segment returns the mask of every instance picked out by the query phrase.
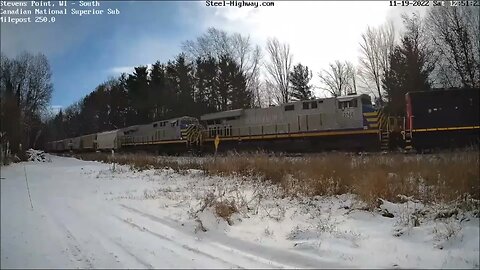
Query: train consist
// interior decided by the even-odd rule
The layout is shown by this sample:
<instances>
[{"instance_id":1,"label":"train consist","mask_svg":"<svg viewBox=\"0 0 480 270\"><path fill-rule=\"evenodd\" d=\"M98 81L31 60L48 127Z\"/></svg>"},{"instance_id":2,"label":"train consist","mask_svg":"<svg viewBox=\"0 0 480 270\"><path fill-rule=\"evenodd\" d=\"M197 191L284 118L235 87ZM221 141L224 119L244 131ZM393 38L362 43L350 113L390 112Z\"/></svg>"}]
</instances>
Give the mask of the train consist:
<instances>
[{"instance_id":1,"label":"train consist","mask_svg":"<svg viewBox=\"0 0 480 270\"><path fill-rule=\"evenodd\" d=\"M254 150L259 149L298 152L312 152L326 150L368 151L396 149L420 149L440 147L453 147L471 144L478 144L480 127L479 120L479 97L480 89L464 89L460 90L446 90L411 92L406 95L406 117L390 117L380 109L374 107L369 96L361 94L293 102L265 108L239 109L202 115L199 119L187 116L140 125L131 126L120 129L49 142L46 148L50 152L79 151L142 150L169 153L177 153L194 149L202 151L214 151L214 141L220 142L218 151L233 149L240 150Z\"/></svg>"}]
</instances>

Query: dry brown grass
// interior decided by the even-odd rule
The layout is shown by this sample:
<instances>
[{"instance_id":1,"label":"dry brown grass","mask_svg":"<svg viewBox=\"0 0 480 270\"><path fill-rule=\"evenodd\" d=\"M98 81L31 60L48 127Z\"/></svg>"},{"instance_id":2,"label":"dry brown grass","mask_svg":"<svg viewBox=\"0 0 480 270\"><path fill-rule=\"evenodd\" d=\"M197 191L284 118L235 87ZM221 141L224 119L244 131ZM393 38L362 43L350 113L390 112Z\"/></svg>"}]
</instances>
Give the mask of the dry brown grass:
<instances>
[{"instance_id":1,"label":"dry brown grass","mask_svg":"<svg viewBox=\"0 0 480 270\"><path fill-rule=\"evenodd\" d=\"M75 157L84 160L105 162L106 163L115 163L121 165L129 165L131 169L142 171L142 170L153 169L157 169L170 168L177 172L183 171L189 169L202 169L202 165L195 162L186 162L180 163L171 159L167 159L155 156L151 154L145 153L125 153L117 154L113 157L110 153L81 153L79 154L74 154Z\"/></svg>"},{"instance_id":2,"label":"dry brown grass","mask_svg":"<svg viewBox=\"0 0 480 270\"><path fill-rule=\"evenodd\" d=\"M468 193L472 199L480 200L480 173L479 154L478 150L469 150L427 155L386 154L388 155L373 154L361 156L343 153L329 153L303 158L271 157L265 154L232 156L205 163L204 170L211 175L242 175L247 176L256 175L281 186L287 195L303 194L308 196L323 195L336 195L350 192L356 194L364 201L372 207L377 203L378 197L394 202L400 200L399 195L404 195L427 203L434 202L450 202Z\"/></svg>"},{"instance_id":3,"label":"dry brown grass","mask_svg":"<svg viewBox=\"0 0 480 270\"><path fill-rule=\"evenodd\" d=\"M479 153L478 149L470 149L466 151L457 151L427 155L381 154L358 155L343 153L328 153L305 157L296 158L277 156L270 156L264 153L256 154L236 154L207 159L202 162L196 162L194 158L187 162L178 162L173 159L167 159L144 154L126 154L116 155L115 162L119 164L127 164L136 169L157 168L170 167L179 172L189 169L200 169L209 175L230 176L234 175L247 177L256 176L280 186L286 196L303 195L307 196L343 194L350 192L356 194L373 208L379 198L395 202L400 199L398 195L404 195L428 203L453 201L466 195L476 200L480 200L480 174ZM112 162L110 154L81 154L82 159ZM233 209L227 203L218 205L218 215L230 216Z\"/></svg>"},{"instance_id":4,"label":"dry brown grass","mask_svg":"<svg viewBox=\"0 0 480 270\"><path fill-rule=\"evenodd\" d=\"M233 214L238 212L238 210L234 201L223 200L221 201L217 201L214 203L214 207L216 215L220 217L226 221L230 224L231 224L231 217Z\"/></svg>"}]
</instances>

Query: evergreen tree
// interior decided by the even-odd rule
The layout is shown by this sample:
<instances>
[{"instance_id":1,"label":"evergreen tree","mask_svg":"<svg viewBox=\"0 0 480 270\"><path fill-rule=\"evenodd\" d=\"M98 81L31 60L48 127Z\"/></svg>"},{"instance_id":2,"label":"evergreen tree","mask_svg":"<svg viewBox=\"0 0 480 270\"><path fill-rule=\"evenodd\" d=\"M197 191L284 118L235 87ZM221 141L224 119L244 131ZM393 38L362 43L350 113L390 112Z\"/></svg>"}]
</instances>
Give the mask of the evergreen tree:
<instances>
[{"instance_id":1,"label":"evergreen tree","mask_svg":"<svg viewBox=\"0 0 480 270\"><path fill-rule=\"evenodd\" d=\"M81 131L87 131L91 129L92 123L89 123L93 117L88 117L88 113L92 112L89 110L82 110L81 102L78 102L71 105L65 109L64 114L64 123L65 137L73 137L81 135ZM60 138L63 139L65 138Z\"/></svg>"},{"instance_id":2,"label":"evergreen tree","mask_svg":"<svg viewBox=\"0 0 480 270\"><path fill-rule=\"evenodd\" d=\"M165 94L166 98L165 104L166 109L165 118L170 118L178 116L176 110L177 108L178 78L175 62L169 60L166 66L166 90Z\"/></svg>"},{"instance_id":3,"label":"evergreen tree","mask_svg":"<svg viewBox=\"0 0 480 270\"><path fill-rule=\"evenodd\" d=\"M312 77L312 72L308 68L308 66L304 66L300 63L294 66L294 70L290 73L290 77L291 89L290 96L297 100L307 100L313 98L312 90L312 85L309 84Z\"/></svg>"},{"instance_id":4,"label":"evergreen tree","mask_svg":"<svg viewBox=\"0 0 480 270\"><path fill-rule=\"evenodd\" d=\"M51 121L49 121L47 130L48 134L48 138L50 138L50 141L57 140L58 140L65 137L64 122L64 115L62 109L60 109L57 115L55 115Z\"/></svg>"},{"instance_id":5,"label":"evergreen tree","mask_svg":"<svg viewBox=\"0 0 480 270\"><path fill-rule=\"evenodd\" d=\"M192 109L194 106L194 84L193 69L192 64L187 62L185 55L181 54L176 58L175 65L177 80L176 90L177 96L177 101L176 114L177 116L192 115Z\"/></svg>"},{"instance_id":6,"label":"evergreen tree","mask_svg":"<svg viewBox=\"0 0 480 270\"><path fill-rule=\"evenodd\" d=\"M166 93L167 89L166 90L167 85L166 81L165 66L158 61L154 64L153 64L150 76L149 94L150 100L150 104L152 115L152 120L156 121L162 119L166 113L166 102L168 102Z\"/></svg>"},{"instance_id":7,"label":"evergreen tree","mask_svg":"<svg viewBox=\"0 0 480 270\"><path fill-rule=\"evenodd\" d=\"M203 67L204 75L206 80L205 83L205 92L207 103L207 112L217 112L220 103L219 101L218 84L217 80L218 74L218 68L217 61L212 57L208 57L204 62Z\"/></svg>"},{"instance_id":8,"label":"evergreen tree","mask_svg":"<svg viewBox=\"0 0 480 270\"><path fill-rule=\"evenodd\" d=\"M110 124L109 114L110 110L109 97L109 91L108 87L106 83L101 83L96 89L93 93L91 102L92 102L96 112L97 127L95 128L93 132L97 132L105 130L114 129Z\"/></svg>"},{"instance_id":9,"label":"evergreen tree","mask_svg":"<svg viewBox=\"0 0 480 270\"><path fill-rule=\"evenodd\" d=\"M229 99L231 88L231 77L229 73L230 72L229 67L229 60L227 56L222 56L219 61L218 64L217 87L218 85L217 91L218 95L218 102L217 111L224 111L229 109L228 104L229 106Z\"/></svg>"},{"instance_id":10,"label":"evergreen tree","mask_svg":"<svg viewBox=\"0 0 480 270\"><path fill-rule=\"evenodd\" d=\"M216 63L213 58L209 58L205 59L199 56L196 61L196 71L195 75L196 83L195 99L196 107L196 112L195 116L197 117L205 113L210 112L211 96L212 91L215 91L215 85L211 82L215 83L216 71ZM211 72L213 69L213 75ZM213 68L211 66L213 63Z\"/></svg>"},{"instance_id":11,"label":"evergreen tree","mask_svg":"<svg viewBox=\"0 0 480 270\"><path fill-rule=\"evenodd\" d=\"M230 105L230 109L238 109L243 108L241 109L249 108L252 103L252 95L247 89L247 81L245 76L239 66L234 60L230 58L229 61L229 68L230 86L231 86L229 94L230 99L231 103Z\"/></svg>"},{"instance_id":12,"label":"evergreen tree","mask_svg":"<svg viewBox=\"0 0 480 270\"><path fill-rule=\"evenodd\" d=\"M420 91L429 90L431 86L429 76L433 69L433 65L428 58L430 52L422 43L421 29L420 20L416 17L410 18L405 18L404 21L407 27L407 32L403 35L401 44L396 46L393 52L390 56L390 68L386 74L382 82L386 92L387 104L386 108L391 114L400 116L405 115L405 94L410 91Z\"/></svg>"},{"instance_id":13,"label":"evergreen tree","mask_svg":"<svg viewBox=\"0 0 480 270\"><path fill-rule=\"evenodd\" d=\"M116 129L121 128L126 126L126 117L128 110L128 97L127 92L122 82L120 77L120 79L114 79L109 81L108 83L110 91L109 92L109 108L110 106L109 115L109 122L112 129Z\"/></svg>"},{"instance_id":14,"label":"evergreen tree","mask_svg":"<svg viewBox=\"0 0 480 270\"><path fill-rule=\"evenodd\" d=\"M126 85L130 101L130 105L133 109L135 113L134 119L128 119L130 124L143 124L147 123L151 120L149 114L149 85L148 68L145 66L141 66L139 67L135 67L134 73L130 75L126 81Z\"/></svg>"}]
</instances>

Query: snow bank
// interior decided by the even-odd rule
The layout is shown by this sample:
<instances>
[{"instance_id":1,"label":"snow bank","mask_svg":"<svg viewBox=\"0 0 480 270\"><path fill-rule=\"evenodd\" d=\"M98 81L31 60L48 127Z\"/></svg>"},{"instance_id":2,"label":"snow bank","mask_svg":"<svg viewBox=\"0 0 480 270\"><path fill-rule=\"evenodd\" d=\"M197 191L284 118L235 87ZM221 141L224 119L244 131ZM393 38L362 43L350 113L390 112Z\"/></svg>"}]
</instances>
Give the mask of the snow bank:
<instances>
[{"instance_id":1,"label":"snow bank","mask_svg":"<svg viewBox=\"0 0 480 270\"><path fill-rule=\"evenodd\" d=\"M39 150L30 149L26 151L28 159L28 161L43 162L51 162L51 160L49 159L47 159L45 152L40 150Z\"/></svg>"}]
</instances>

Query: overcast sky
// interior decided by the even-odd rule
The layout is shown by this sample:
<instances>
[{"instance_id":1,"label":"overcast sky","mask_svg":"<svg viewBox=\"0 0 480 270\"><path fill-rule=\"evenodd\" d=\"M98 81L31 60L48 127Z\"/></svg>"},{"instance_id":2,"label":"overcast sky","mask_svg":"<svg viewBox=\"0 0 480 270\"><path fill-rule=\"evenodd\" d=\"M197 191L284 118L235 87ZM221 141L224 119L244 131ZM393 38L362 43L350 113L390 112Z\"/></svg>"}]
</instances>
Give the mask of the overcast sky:
<instances>
[{"instance_id":1,"label":"overcast sky","mask_svg":"<svg viewBox=\"0 0 480 270\"><path fill-rule=\"evenodd\" d=\"M275 1L275 7L207 7L205 1L103 1L100 8L118 8L122 14L115 16L76 16L58 17L56 23L38 24L1 24L1 52L12 58L21 51L42 52L49 58L53 74L54 91L51 105L66 107L93 90L98 85L112 76L116 76L123 72L129 72L133 66L152 64L158 60L165 62L181 52L181 43L188 39L194 39L211 26L231 32L238 32L244 35L250 35L253 42L264 48L268 37L277 37L280 41L289 43L294 57L294 63L300 62L314 70L314 76L331 62L338 60L349 60L356 63L358 59L360 35L369 26L378 26L392 19L397 27L401 26L400 14L414 12L425 13L427 7L390 7L388 1Z\"/></svg>"}]
</instances>

